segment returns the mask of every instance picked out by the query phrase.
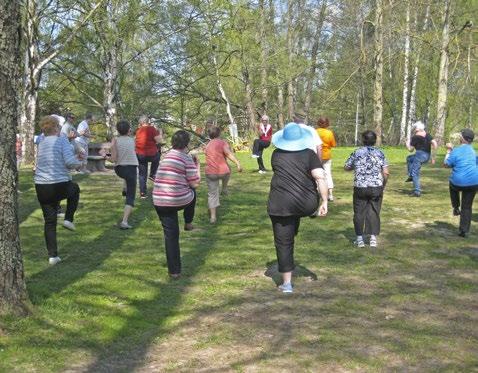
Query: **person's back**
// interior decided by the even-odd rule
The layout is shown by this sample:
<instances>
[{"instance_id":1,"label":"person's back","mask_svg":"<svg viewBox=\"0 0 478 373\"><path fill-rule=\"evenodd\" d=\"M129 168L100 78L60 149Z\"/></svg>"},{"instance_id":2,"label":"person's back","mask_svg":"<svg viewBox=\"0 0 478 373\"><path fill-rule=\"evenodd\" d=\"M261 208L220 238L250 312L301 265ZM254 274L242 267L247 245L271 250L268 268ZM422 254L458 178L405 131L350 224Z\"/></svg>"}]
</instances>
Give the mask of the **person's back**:
<instances>
[{"instance_id":1,"label":"person's back","mask_svg":"<svg viewBox=\"0 0 478 373\"><path fill-rule=\"evenodd\" d=\"M478 185L478 168L476 162L476 154L471 144L462 144L462 145L454 149L447 160L448 165L452 168L452 173L449 180L455 185L460 186L465 186Z\"/></svg>"},{"instance_id":2,"label":"person's back","mask_svg":"<svg viewBox=\"0 0 478 373\"><path fill-rule=\"evenodd\" d=\"M205 148L206 162L205 174L214 174L219 175L226 174L230 173L230 169L226 160L226 150L229 146L225 140L219 138L215 138L210 141Z\"/></svg>"},{"instance_id":3,"label":"person's back","mask_svg":"<svg viewBox=\"0 0 478 373\"><path fill-rule=\"evenodd\" d=\"M137 166L138 162L135 151L135 140L131 137L126 135L124 136L118 136L116 139L117 154L117 158L115 164L118 165L133 165Z\"/></svg>"},{"instance_id":4,"label":"person's back","mask_svg":"<svg viewBox=\"0 0 478 373\"><path fill-rule=\"evenodd\" d=\"M322 141L322 160L326 161L327 160L331 159L331 148L335 147L336 146L336 142L334 134L330 129L326 128L317 128L317 130L316 130Z\"/></svg>"},{"instance_id":5,"label":"person's back","mask_svg":"<svg viewBox=\"0 0 478 373\"><path fill-rule=\"evenodd\" d=\"M383 179L382 170L387 164L384 155L382 151L372 146L363 146L354 151L346 162L346 167L354 170L354 186L362 188L373 187L379 187L383 185Z\"/></svg>"},{"instance_id":6,"label":"person's back","mask_svg":"<svg viewBox=\"0 0 478 373\"><path fill-rule=\"evenodd\" d=\"M39 143L35 175L35 184L49 184L69 181L71 178L69 172L69 168L76 166L80 166L80 161L77 160L67 139L62 136L45 136L45 138Z\"/></svg>"},{"instance_id":7,"label":"person's back","mask_svg":"<svg viewBox=\"0 0 478 373\"><path fill-rule=\"evenodd\" d=\"M155 139L155 137L159 135L159 133L153 126L148 125L138 128L135 135L136 153L145 156L152 156L157 155L158 151Z\"/></svg>"}]
</instances>

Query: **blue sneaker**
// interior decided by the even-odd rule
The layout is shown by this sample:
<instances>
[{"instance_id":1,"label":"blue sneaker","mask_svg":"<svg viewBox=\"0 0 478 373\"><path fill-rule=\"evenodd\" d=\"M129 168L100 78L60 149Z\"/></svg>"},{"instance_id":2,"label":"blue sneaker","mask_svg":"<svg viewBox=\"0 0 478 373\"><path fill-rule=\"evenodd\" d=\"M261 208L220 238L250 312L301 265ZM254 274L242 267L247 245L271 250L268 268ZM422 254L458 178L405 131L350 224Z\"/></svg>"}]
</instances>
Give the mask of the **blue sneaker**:
<instances>
[{"instance_id":1,"label":"blue sneaker","mask_svg":"<svg viewBox=\"0 0 478 373\"><path fill-rule=\"evenodd\" d=\"M293 288L291 283L288 283L284 284L278 286L279 290L283 292L281 293L293 293Z\"/></svg>"}]
</instances>

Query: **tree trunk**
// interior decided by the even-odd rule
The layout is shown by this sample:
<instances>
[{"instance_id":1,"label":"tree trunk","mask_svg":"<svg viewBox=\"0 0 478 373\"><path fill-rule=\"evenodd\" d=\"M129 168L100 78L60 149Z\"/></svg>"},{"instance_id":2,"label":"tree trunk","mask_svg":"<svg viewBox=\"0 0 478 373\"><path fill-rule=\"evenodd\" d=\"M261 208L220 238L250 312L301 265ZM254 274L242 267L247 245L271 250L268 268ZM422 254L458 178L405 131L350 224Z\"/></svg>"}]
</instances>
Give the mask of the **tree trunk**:
<instances>
[{"instance_id":1,"label":"tree trunk","mask_svg":"<svg viewBox=\"0 0 478 373\"><path fill-rule=\"evenodd\" d=\"M356 113L355 118L355 130L354 141L354 145L357 146L358 144L359 125L359 110L360 104L359 106L360 98L360 92L358 92L357 95Z\"/></svg>"},{"instance_id":2,"label":"tree trunk","mask_svg":"<svg viewBox=\"0 0 478 373\"><path fill-rule=\"evenodd\" d=\"M260 18L260 28L259 32L261 49L261 87L261 97L263 110L263 114L267 114L268 104L268 91L267 84L268 72L267 74L268 66L268 44L266 38L266 32L265 27L267 20L265 7L264 0L259 0Z\"/></svg>"},{"instance_id":3,"label":"tree trunk","mask_svg":"<svg viewBox=\"0 0 478 373\"><path fill-rule=\"evenodd\" d=\"M410 42L410 1L407 1L406 18L406 32L405 36L404 57L403 89L402 102L402 109L400 127L400 136L399 140L400 144L405 144L407 131L406 127L408 120L408 103L409 71Z\"/></svg>"},{"instance_id":4,"label":"tree trunk","mask_svg":"<svg viewBox=\"0 0 478 373\"><path fill-rule=\"evenodd\" d=\"M409 117L407 125L407 140L411 139L411 130L413 123L417 120L416 113L416 91L419 69L421 47L420 45L415 49L416 56L414 65L414 69L412 79L410 98L409 113ZM422 30L424 33L428 27L428 23L430 12L430 3L427 4L425 19ZM418 17L416 11L415 12L415 21Z\"/></svg>"},{"instance_id":5,"label":"tree trunk","mask_svg":"<svg viewBox=\"0 0 478 373\"><path fill-rule=\"evenodd\" d=\"M288 119L292 120L294 112L294 83L292 75L293 51L293 29L292 20L293 4L293 0L288 0L287 21L287 39L288 61L288 72L287 95Z\"/></svg>"},{"instance_id":6,"label":"tree trunk","mask_svg":"<svg viewBox=\"0 0 478 373\"><path fill-rule=\"evenodd\" d=\"M448 81L449 49L449 26L450 4L450 0L444 0L443 6L444 6L443 24L442 33L442 39L439 74L438 87L437 110L437 123L435 137L438 144L442 144L443 142L445 131L445 124L447 112L447 87Z\"/></svg>"},{"instance_id":7,"label":"tree trunk","mask_svg":"<svg viewBox=\"0 0 478 373\"><path fill-rule=\"evenodd\" d=\"M20 38L21 20L19 8L21 2L15 1L0 1L0 59L2 66L0 73L0 164L2 179L0 186L0 288L0 314L12 313L17 314L24 314L28 312L28 298L24 278L24 273L19 236L18 207L17 195L18 185L18 175L16 165L16 156L15 147L18 117L18 97L17 93L19 88L20 45Z\"/></svg>"},{"instance_id":8,"label":"tree trunk","mask_svg":"<svg viewBox=\"0 0 478 373\"><path fill-rule=\"evenodd\" d=\"M314 38L314 42L312 48L310 65L307 78L306 87L305 106L306 120L306 124L308 121L310 107L313 82L315 78L317 65L317 58L321 33L325 18L327 5L327 1L323 0L320 8L319 15L317 21L315 34Z\"/></svg>"},{"instance_id":9,"label":"tree trunk","mask_svg":"<svg viewBox=\"0 0 478 373\"><path fill-rule=\"evenodd\" d=\"M220 93L222 98L226 105L226 111L230 122L229 127L230 136L233 143L237 143L238 139L238 134L237 125L232 114L230 102L228 98L220 80L220 76L217 61L216 53L217 52L213 51L212 55L214 67L215 69L217 88Z\"/></svg>"},{"instance_id":10,"label":"tree trunk","mask_svg":"<svg viewBox=\"0 0 478 373\"><path fill-rule=\"evenodd\" d=\"M254 104L252 100L252 89L248 70L244 66L242 73L245 88L245 92L246 108L248 118L249 126L249 131L252 133L256 132L256 120Z\"/></svg>"},{"instance_id":11,"label":"tree trunk","mask_svg":"<svg viewBox=\"0 0 478 373\"><path fill-rule=\"evenodd\" d=\"M374 72L375 70L373 99L374 107L373 120L376 134L377 136L377 145L380 146L382 142L382 128L383 106L383 35L382 31L383 13L383 7L382 0L376 0L375 19L374 48Z\"/></svg>"},{"instance_id":12,"label":"tree trunk","mask_svg":"<svg viewBox=\"0 0 478 373\"><path fill-rule=\"evenodd\" d=\"M106 61L104 75L104 84L103 97L104 103L103 107L105 116L105 123L107 128L107 132L110 136L113 132L117 118L117 107L118 87L117 89L118 81L118 63L117 59L116 42L113 48L106 52Z\"/></svg>"},{"instance_id":13,"label":"tree trunk","mask_svg":"<svg viewBox=\"0 0 478 373\"><path fill-rule=\"evenodd\" d=\"M284 118L283 110L284 104L284 98L283 87L281 83L278 88L278 124L279 128L283 128L285 123Z\"/></svg>"},{"instance_id":14,"label":"tree trunk","mask_svg":"<svg viewBox=\"0 0 478 373\"><path fill-rule=\"evenodd\" d=\"M474 99L471 71L471 57L472 53L473 41L472 29L473 28L469 27L468 34L469 41L467 49L467 73L466 82L468 86L469 98L468 116L467 127L472 128L473 110L473 105L475 98Z\"/></svg>"}]
</instances>

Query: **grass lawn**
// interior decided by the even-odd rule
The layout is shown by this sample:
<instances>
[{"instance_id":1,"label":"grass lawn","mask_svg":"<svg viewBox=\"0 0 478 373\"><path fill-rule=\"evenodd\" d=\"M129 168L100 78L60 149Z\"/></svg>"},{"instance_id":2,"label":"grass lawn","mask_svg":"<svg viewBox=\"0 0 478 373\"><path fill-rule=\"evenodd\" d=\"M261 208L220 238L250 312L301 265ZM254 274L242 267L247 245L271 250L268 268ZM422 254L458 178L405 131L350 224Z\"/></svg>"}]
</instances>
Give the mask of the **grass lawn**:
<instances>
[{"instance_id":1,"label":"grass lawn","mask_svg":"<svg viewBox=\"0 0 478 373\"><path fill-rule=\"evenodd\" d=\"M162 230L150 200L138 200L131 222L133 230L121 231L114 227L122 214L121 180L113 175L74 176L81 188L80 206L76 218L77 232L58 229L59 251L63 261L54 267L49 267L43 237L43 220L36 200L31 170L21 170L20 223L26 276L33 312L28 318L0 318L0 371L81 372L184 372L191 371L214 372L234 371L241 372L408 371L478 371L478 213L473 213L472 232L466 240L457 236L458 218L452 216L448 193L448 170L437 166L427 165L422 170L423 195L420 199L407 197L412 185L404 183L406 150L387 148L385 152L391 165L391 177L384 199L379 249L353 248L352 199L352 174L342 171L342 164L353 148L340 148L334 151L335 202L330 204L327 218L303 219L296 243L296 260L299 266L294 295L281 294L275 289L274 274L275 255L271 227L266 208L271 173L258 175L254 161L246 153L238 154L246 170L241 174L233 173L229 197L223 197L216 226L209 226L206 204L207 196L205 183L199 188L194 232L180 231L184 277L177 281L168 280ZM266 149L266 159L272 150Z\"/></svg>"}]
</instances>

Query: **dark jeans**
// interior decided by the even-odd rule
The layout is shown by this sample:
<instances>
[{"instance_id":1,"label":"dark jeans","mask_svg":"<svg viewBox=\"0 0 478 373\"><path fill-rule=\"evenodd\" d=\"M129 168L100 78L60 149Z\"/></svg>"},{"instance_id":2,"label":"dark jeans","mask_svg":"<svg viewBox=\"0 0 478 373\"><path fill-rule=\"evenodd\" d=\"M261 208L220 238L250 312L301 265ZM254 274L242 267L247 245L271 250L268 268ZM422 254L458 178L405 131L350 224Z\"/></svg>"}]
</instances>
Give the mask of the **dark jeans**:
<instances>
[{"instance_id":1,"label":"dark jeans","mask_svg":"<svg viewBox=\"0 0 478 373\"><path fill-rule=\"evenodd\" d=\"M270 141L266 141L258 139L255 139L253 145L253 154L259 157L257 159L259 170L265 170L265 169L262 157L263 149L264 149L270 146Z\"/></svg>"},{"instance_id":2,"label":"dark jeans","mask_svg":"<svg viewBox=\"0 0 478 373\"><path fill-rule=\"evenodd\" d=\"M125 180L126 184L126 193L125 204L130 206L134 206L135 195L137 176L137 166L129 165L119 165L114 168L116 174L121 178Z\"/></svg>"},{"instance_id":3,"label":"dark jeans","mask_svg":"<svg viewBox=\"0 0 478 373\"><path fill-rule=\"evenodd\" d=\"M289 272L293 271L295 267L294 260L294 238L298 232L300 224L300 216L270 216L272 223L274 237L274 241L278 263L278 269L280 273Z\"/></svg>"},{"instance_id":4,"label":"dark jeans","mask_svg":"<svg viewBox=\"0 0 478 373\"><path fill-rule=\"evenodd\" d=\"M177 274L181 273L181 265L179 241L179 234L178 211L183 210L184 220L186 224L192 223L195 214L196 194L193 200L187 206L173 207L169 207L155 206L156 211L161 222L163 229L168 270L170 274Z\"/></svg>"},{"instance_id":5,"label":"dark jeans","mask_svg":"<svg viewBox=\"0 0 478 373\"><path fill-rule=\"evenodd\" d=\"M57 217L57 212L60 201L66 198L67 202L65 216L65 220L73 222L75 213L77 209L79 200L80 192L79 186L75 183L70 181L53 184L35 184L36 193L41 206L45 223L44 226L44 234L49 257L54 257L58 256L56 235Z\"/></svg>"},{"instance_id":6,"label":"dark jeans","mask_svg":"<svg viewBox=\"0 0 478 373\"><path fill-rule=\"evenodd\" d=\"M156 155L152 156L146 156L138 154L137 153L137 157L139 164L138 168L139 172L139 188L141 194L146 194L147 190L146 183L147 185L148 171L148 162L152 163L151 164L149 175L149 177L154 178L159 165L160 157L159 151Z\"/></svg>"},{"instance_id":7,"label":"dark jeans","mask_svg":"<svg viewBox=\"0 0 478 373\"><path fill-rule=\"evenodd\" d=\"M353 216L354 227L356 235L361 235L365 234L376 235L380 234L380 213L383 196L383 187L368 187L364 188L354 187L353 200L354 218Z\"/></svg>"},{"instance_id":8,"label":"dark jeans","mask_svg":"<svg viewBox=\"0 0 478 373\"><path fill-rule=\"evenodd\" d=\"M459 228L460 232L467 233L469 232L470 228L472 213L472 207L474 198L478 189L478 185L470 186L456 186L450 182L449 185L450 195L452 207L457 209L460 208L460 196L459 192L462 192L461 199L461 208Z\"/></svg>"}]
</instances>

